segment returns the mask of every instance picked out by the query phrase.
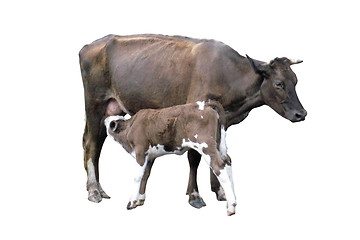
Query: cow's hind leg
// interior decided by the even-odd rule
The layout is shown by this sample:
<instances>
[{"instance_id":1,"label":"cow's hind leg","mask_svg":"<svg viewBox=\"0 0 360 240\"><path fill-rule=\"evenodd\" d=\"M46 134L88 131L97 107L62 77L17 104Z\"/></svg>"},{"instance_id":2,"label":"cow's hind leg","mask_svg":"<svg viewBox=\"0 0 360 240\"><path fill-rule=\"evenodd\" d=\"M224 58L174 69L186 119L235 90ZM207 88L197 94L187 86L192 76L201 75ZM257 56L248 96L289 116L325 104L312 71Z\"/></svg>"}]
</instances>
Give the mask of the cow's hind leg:
<instances>
[{"instance_id":1,"label":"cow's hind leg","mask_svg":"<svg viewBox=\"0 0 360 240\"><path fill-rule=\"evenodd\" d=\"M196 208L200 208L206 206L205 202L204 201L200 195L198 190L197 179L197 170L201 159L201 155L196 151L192 149L191 148L188 152L188 157L190 168L189 178L187 192L186 194L189 195L189 204L194 207Z\"/></svg>"},{"instance_id":2,"label":"cow's hind leg","mask_svg":"<svg viewBox=\"0 0 360 240\"><path fill-rule=\"evenodd\" d=\"M84 158L84 162L85 168L87 172L87 184L88 198L90 201L98 203L104 198L110 198L105 192L102 188L99 182L99 160L101 149L106 137L106 133L104 125L102 124L103 118L102 116L95 116L87 116L85 131L83 137Z\"/></svg>"}]
</instances>

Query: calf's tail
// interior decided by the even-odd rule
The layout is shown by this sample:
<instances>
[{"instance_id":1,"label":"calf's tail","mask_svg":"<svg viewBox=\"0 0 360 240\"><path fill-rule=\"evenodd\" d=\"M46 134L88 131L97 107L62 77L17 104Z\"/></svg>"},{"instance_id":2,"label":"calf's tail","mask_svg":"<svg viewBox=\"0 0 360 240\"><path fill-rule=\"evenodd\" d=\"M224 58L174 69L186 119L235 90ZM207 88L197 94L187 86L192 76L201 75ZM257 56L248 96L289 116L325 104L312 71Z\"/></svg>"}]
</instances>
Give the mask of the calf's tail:
<instances>
[{"instance_id":1,"label":"calf's tail","mask_svg":"<svg viewBox=\"0 0 360 240\"><path fill-rule=\"evenodd\" d=\"M210 100L207 103L206 101L206 106L208 106L210 107L217 112L219 116L219 120L218 120L220 127L219 125L219 129L221 129L221 127L225 127L226 119L225 111L223 107L218 101Z\"/></svg>"}]
</instances>

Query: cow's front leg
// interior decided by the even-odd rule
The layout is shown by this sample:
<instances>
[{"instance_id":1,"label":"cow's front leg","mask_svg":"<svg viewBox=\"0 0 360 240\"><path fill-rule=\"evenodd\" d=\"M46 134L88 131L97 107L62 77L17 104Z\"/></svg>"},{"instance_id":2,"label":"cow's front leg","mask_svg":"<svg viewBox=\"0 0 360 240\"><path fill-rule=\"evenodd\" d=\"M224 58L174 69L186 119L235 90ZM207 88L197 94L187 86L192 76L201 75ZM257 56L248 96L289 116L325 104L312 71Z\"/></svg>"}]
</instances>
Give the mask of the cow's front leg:
<instances>
[{"instance_id":1,"label":"cow's front leg","mask_svg":"<svg viewBox=\"0 0 360 240\"><path fill-rule=\"evenodd\" d=\"M144 187L146 184L147 179L151 169L152 163L148 164L148 158L149 157L145 156L145 151L140 150L142 151L136 151L136 158L137 166L136 166L133 189L127 208L128 210L133 209L144 204L145 198L145 187L144 188L143 186L143 191L141 194L141 186L143 182ZM147 177L145 177L147 171Z\"/></svg>"}]
</instances>

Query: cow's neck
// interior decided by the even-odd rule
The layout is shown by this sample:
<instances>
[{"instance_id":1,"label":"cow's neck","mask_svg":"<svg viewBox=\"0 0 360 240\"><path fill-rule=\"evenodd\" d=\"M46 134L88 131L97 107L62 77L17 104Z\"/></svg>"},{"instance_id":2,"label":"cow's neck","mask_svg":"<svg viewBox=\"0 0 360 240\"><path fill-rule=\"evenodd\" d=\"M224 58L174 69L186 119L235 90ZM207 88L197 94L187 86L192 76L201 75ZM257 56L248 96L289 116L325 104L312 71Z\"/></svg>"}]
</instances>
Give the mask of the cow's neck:
<instances>
[{"instance_id":1,"label":"cow's neck","mask_svg":"<svg viewBox=\"0 0 360 240\"><path fill-rule=\"evenodd\" d=\"M251 96L246 98L240 108L239 108L235 111L227 111L226 114L226 119L227 125L226 129L232 125L239 123L245 119L248 115L251 110L264 104L262 100L261 101L260 91L257 92L257 93Z\"/></svg>"},{"instance_id":2,"label":"cow's neck","mask_svg":"<svg viewBox=\"0 0 360 240\"><path fill-rule=\"evenodd\" d=\"M244 120L252 109L262 106L264 103L261 96L260 89L264 79L257 74L254 73L249 64L248 65L248 69L245 69L244 73L240 76L240 82L236 82L240 85L245 86L244 88L234 89L233 93L236 97L233 99L237 99L232 107L226 109L227 128ZM247 65L247 59L243 59L244 62L242 66Z\"/></svg>"}]
</instances>

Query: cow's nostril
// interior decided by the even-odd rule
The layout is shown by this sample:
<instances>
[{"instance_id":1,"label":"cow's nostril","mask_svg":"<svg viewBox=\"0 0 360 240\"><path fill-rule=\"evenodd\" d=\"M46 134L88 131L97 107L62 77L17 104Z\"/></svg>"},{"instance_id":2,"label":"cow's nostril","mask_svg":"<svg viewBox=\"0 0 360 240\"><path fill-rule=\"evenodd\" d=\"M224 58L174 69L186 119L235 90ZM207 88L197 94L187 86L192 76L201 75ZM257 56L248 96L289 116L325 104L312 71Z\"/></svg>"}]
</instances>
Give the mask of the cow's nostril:
<instances>
[{"instance_id":1,"label":"cow's nostril","mask_svg":"<svg viewBox=\"0 0 360 240\"><path fill-rule=\"evenodd\" d=\"M302 114L300 113L296 113L295 115L296 119L301 119L302 118Z\"/></svg>"},{"instance_id":2,"label":"cow's nostril","mask_svg":"<svg viewBox=\"0 0 360 240\"><path fill-rule=\"evenodd\" d=\"M305 111L302 111L295 113L295 118L298 120L304 120L307 114L308 113L304 110Z\"/></svg>"}]
</instances>

